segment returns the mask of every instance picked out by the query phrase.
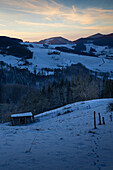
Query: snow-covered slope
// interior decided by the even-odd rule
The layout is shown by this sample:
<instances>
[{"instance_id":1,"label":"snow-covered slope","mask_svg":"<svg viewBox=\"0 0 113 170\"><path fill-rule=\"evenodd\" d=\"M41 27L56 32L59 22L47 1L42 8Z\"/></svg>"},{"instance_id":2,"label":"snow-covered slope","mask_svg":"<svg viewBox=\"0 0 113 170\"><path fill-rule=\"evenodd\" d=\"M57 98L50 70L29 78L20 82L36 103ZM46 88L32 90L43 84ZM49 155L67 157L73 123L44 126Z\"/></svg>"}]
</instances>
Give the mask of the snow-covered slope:
<instances>
[{"instance_id":1,"label":"snow-covered slope","mask_svg":"<svg viewBox=\"0 0 113 170\"><path fill-rule=\"evenodd\" d=\"M95 100L80 102L68 105L58 109L44 113L39 116L35 116L41 121L36 123L24 126L17 126L13 127L6 124L0 124L0 169L3 170L22 170L20 169L29 170L54 170L76 170L113 170L113 160L112 162L113 155L113 123L110 119L111 112L108 111L107 107L110 102L113 102L113 99L100 99ZM98 112L105 117L105 125L98 125ZM97 129L93 129L93 114L96 110L97 125Z\"/></svg>"},{"instance_id":2,"label":"snow-covered slope","mask_svg":"<svg viewBox=\"0 0 113 170\"><path fill-rule=\"evenodd\" d=\"M100 57L104 57L103 58L105 57L105 59L108 55L110 57L111 55L113 60L113 48L109 48L108 46L99 46L95 45L92 43L87 43L85 44L86 48L86 52L88 52L89 53L92 47L95 51L94 54L95 54Z\"/></svg>"},{"instance_id":3,"label":"snow-covered slope","mask_svg":"<svg viewBox=\"0 0 113 170\"><path fill-rule=\"evenodd\" d=\"M72 42L67 39L66 39L62 37L54 37L46 39L45 39L38 42L36 43L41 44L55 44L53 45L57 44L61 44L59 45L64 44L72 44Z\"/></svg>"},{"instance_id":4,"label":"snow-covered slope","mask_svg":"<svg viewBox=\"0 0 113 170\"><path fill-rule=\"evenodd\" d=\"M21 69L28 68L29 71L34 73L34 69L37 73L41 72L41 69L46 68L52 69L65 67L70 65L73 64L81 63L82 64L87 68L94 71L99 72L107 72L112 73L113 71L113 57L109 58L105 57L108 53L111 57L113 54L113 49L109 49L106 47L96 46L90 43L88 44L86 44L86 50L87 52L91 50L89 49L92 47L97 51L94 53L99 54L99 57L96 57L86 56L74 54L62 52L60 52L60 55L52 54L53 55L48 55L48 53L52 53L52 52L56 51L55 48L58 45L49 45L49 47L45 48L43 45L31 44L33 47L28 47L33 53L33 58L31 59L27 59L28 62L30 62L26 64L25 61L20 58L19 58L12 56L4 55L0 55L0 61L3 61L8 64L14 67L15 66ZM65 45L63 46L70 48L71 50L73 45L68 44L70 45ZM52 74L55 73L51 71L46 72L45 70L45 73L42 74ZM29 43L25 43L23 44L30 45ZM101 56L103 50L104 52L103 56L102 54Z\"/></svg>"}]
</instances>

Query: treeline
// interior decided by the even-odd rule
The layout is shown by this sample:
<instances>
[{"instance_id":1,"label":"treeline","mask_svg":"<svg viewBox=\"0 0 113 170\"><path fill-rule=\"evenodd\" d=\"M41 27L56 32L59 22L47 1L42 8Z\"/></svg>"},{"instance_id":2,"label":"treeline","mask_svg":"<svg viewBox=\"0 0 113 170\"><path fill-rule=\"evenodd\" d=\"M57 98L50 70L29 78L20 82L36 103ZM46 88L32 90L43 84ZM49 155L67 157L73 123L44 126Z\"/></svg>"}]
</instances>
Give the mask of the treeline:
<instances>
[{"instance_id":1,"label":"treeline","mask_svg":"<svg viewBox=\"0 0 113 170\"><path fill-rule=\"evenodd\" d=\"M32 114L36 114L49 110L54 109L67 104L79 101L81 101L100 98L113 97L113 81L111 80L105 79L101 80L94 76L92 76L86 73L83 73L76 76L71 76L73 77L69 80L65 78L63 78L59 81L54 80L51 84L44 86L40 89L32 88L31 87L27 85L15 84L5 84L0 85L0 115L0 122L9 121L10 119L10 114L13 113L29 112L30 111L34 113Z\"/></svg>"},{"instance_id":2,"label":"treeline","mask_svg":"<svg viewBox=\"0 0 113 170\"><path fill-rule=\"evenodd\" d=\"M46 87L45 85L41 90L35 89L30 89L21 99L18 103L16 112L23 112L32 111L34 115L48 110L54 109L67 104L72 103L79 101L83 101L92 99L103 98L109 98L113 97L113 81L111 80L101 80L94 77L85 73L76 77L74 75L71 80L65 79L65 78L58 82L55 81Z\"/></svg>"},{"instance_id":3,"label":"treeline","mask_svg":"<svg viewBox=\"0 0 113 170\"><path fill-rule=\"evenodd\" d=\"M96 38L95 36L95 38L91 37L87 38L81 38L73 42L73 43L78 44L85 44L89 42L93 42L93 44L100 46L109 46L107 47L112 48L113 46L113 33L112 33L108 35L101 35L101 36Z\"/></svg>"},{"instance_id":4,"label":"treeline","mask_svg":"<svg viewBox=\"0 0 113 170\"><path fill-rule=\"evenodd\" d=\"M103 78L103 84L102 93L101 97L104 98L113 98L113 80L109 79L107 79L107 80Z\"/></svg>"},{"instance_id":5,"label":"treeline","mask_svg":"<svg viewBox=\"0 0 113 170\"><path fill-rule=\"evenodd\" d=\"M82 43L78 43L77 45L73 46L73 49L72 49L65 47L56 47L55 49L63 52L72 53L80 55L84 55L89 56L97 57L97 55L95 55L94 51L95 53L95 49L93 48L91 48L89 52L86 52L86 46Z\"/></svg>"},{"instance_id":6,"label":"treeline","mask_svg":"<svg viewBox=\"0 0 113 170\"><path fill-rule=\"evenodd\" d=\"M34 90L22 97L22 99L19 103L17 109L17 111L22 112L31 111L35 114L36 114L49 110L71 103L79 101L92 99L99 98L99 89L100 81L96 81L90 76L82 75L84 76L72 77L71 81L67 80L68 79L63 79L59 82L54 81L52 84L47 87L43 86L42 90Z\"/></svg>"},{"instance_id":7,"label":"treeline","mask_svg":"<svg viewBox=\"0 0 113 170\"><path fill-rule=\"evenodd\" d=\"M18 84L32 86L36 85L36 76L34 74L30 73L28 69L20 69L16 67L13 67L7 64L2 61L0 61L0 83L3 84Z\"/></svg>"},{"instance_id":8,"label":"treeline","mask_svg":"<svg viewBox=\"0 0 113 170\"><path fill-rule=\"evenodd\" d=\"M24 45L20 43L24 42L20 39L12 38L11 38L3 36L0 36L0 54L5 55L3 56L8 55L10 55L25 59L28 59L33 57L33 53Z\"/></svg>"},{"instance_id":9,"label":"treeline","mask_svg":"<svg viewBox=\"0 0 113 170\"><path fill-rule=\"evenodd\" d=\"M76 64L73 64L70 66L65 67L61 69L56 69L42 68L38 74L36 74L36 70L34 70L34 74L30 72L27 68L25 69L21 69L16 67L12 67L12 66L7 64L2 61L0 61L0 80L1 84L18 84L32 86L34 87L35 86L40 89L41 88L45 85L45 86L49 86L47 85L50 84L55 80L57 82L61 81L64 77L70 80L72 76L76 76L83 73L84 72L88 74L91 74L91 72L80 63ZM49 75L49 72L53 72L54 73L53 75ZM24 64L28 64L30 63L26 63ZM26 60L23 61L26 62ZM43 74L46 73L46 75Z\"/></svg>"}]
</instances>

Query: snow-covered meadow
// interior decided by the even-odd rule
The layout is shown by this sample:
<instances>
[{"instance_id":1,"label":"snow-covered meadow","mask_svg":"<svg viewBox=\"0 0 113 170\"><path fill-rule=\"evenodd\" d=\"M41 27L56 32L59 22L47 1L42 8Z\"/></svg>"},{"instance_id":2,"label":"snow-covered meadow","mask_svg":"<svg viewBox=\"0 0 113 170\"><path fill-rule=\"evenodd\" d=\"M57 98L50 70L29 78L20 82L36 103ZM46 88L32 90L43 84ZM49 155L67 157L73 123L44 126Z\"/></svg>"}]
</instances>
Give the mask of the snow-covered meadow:
<instances>
[{"instance_id":1,"label":"snow-covered meadow","mask_svg":"<svg viewBox=\"0 0 113 170\"><path fill-rule=\"evenodd\" d=\"M25 64L25 61L20 58L14 57L15 56L0 55L0 61L3 61L8 64L14 67L15 66L21 69L28 68L29 71L34 73L34 70L38 73L42 71L40 70L44 68L53 69L57 68L56 69L72 65L73 64L81 63L82 64L87 68L93 71L100 72L104 72L104 73L108 72L109 73L113 72L113 59L111 58L106 58L106 55L113 55L113 49L109 49L105 46L96 46L92 44L86 44L86 51L89 52L91 47L95 49L97 51L94 53L99 54L99 57L86 56L68 53L62 52L60 52L60 55L54 55L56 54L48 55L49 52L57 51L55 49L56 46L63 46L72 49L73 44L61 45L50 45L46 48L41 44L27 43L23 43L27 45L30 47L28 47L33 53L33 57L32 59L28 59L29 64ZM43 74L49 75L54 73L50 70L50 72L48 71L43 72ZM31 47L28 45L32 45L34 47ZM103 52L104 50L104 54Z\"/></svg>"},{"instance_id":2,"label":"snow-covered meadow","mask_svg":"<svg viewBox=\"0 0 113 170\"><path fill-rule=\"evenodd\" d=\"M19 169L28 170L63 170L100 170L112 170L113 168L113 123L110 118L111 113L107 108L109 103L113 101L113 99L97 99L99 100L84 101L71 104L65 106L51 111L46 112L36 116L35 117L38 121L32 124L20 126L10 126L6 123L7 124L0 124L0 169L3 170L21 170ZM105 117L105 125L98 125L98 115L99 111L101 115ZM97 129L94 129L93 120L93 114L96 110L97 125Z\"/></svg>"}]
</instances>

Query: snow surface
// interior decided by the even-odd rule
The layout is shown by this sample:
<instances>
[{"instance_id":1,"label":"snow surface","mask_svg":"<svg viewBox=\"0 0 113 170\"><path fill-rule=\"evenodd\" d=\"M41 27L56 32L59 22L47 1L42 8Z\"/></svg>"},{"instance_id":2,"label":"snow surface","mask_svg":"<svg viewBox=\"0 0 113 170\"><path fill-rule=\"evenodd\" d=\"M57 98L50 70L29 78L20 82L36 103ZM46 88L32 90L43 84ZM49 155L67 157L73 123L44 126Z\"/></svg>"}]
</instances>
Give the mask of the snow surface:
<instances>
[{"instance_id":1,"label":"snow surface","mask_svg":"<svg viewBox=\"0 0 113 170\"><path fill-rule=\"evenodd\" d=\"M99 57L104 58L107 56L112 56L113 58L113 48L109 48L108 46L99 46L95 45L92 43L87 43L86 45L85 43L86 49L84 52L88 52L89 53L91 48L95 49L96 51L93 53Z\"/></svg>"},{"instance_id":2,"label":"snow surface","mask_svg":"<svg viewBox=\"0 0 113 170\"><path fill-rule=\"evenodd\" d=\"M63 52L60 52L60 55L48 55L48 52L51 50L51 53L53 49L49 49L40 48L40 46L36 45L35 44L34 48L29 48L34 52L34 56L33 59L29 59L30 63L31 61L33 65L30 65L29 69L33 72L33 66L36 66L37 72L43 68L49 68L53 69L56 68L60 68L72 65L73 64L81 63L82 64L88 68L88 69L99 72L109 72L113 71L113 60L107 59L106 58L106 62L103 64L102 65L103 61L102 58L95 57L85 56L74 54L67 53ZM56 45L52 45L52 48L54 48L56 47ZM69 47L69 45L66 46Z\"/></svg>"},{"instance_id":3,"label":"snow surface","mask_svg":"<svg viewBox=\"0 0 113 170\"><path fill-rule=\"evenodd\" d=\"M55 47L60 45L51 45L47 48L44 48L42 44L41 45L39 44L30 43L31 44L32 44L34 48L28 47L33 53L33 57L34 58L26 60L30 63L27 65L25 65L23 60L20 58L14 57L14 56L0 55L0 61L3 61L8 64L14 67L15 66L21 69L29 68L28 69L29 71L33 73L34 73L34 70L36 70L36 73L45 74L45 75L49 75L54 73L52 70L56 68L56 69L60 68L61 69L64 67L69 66L73 64L81 63L82 64L87 68L93 71L100 72L105 72L103 73L110 72L108 73L113 72L113 61L112 57L110 58L106 58L106 56L108 53L110 57L111 56L113 55L113 49L110 49L105 46L105 47L96 46L90 43L91 44L86 45L88 53L91 47L95 48L97 52L95 52L99 54L99 57L84 56L80 55L67 53L63 52L60 52L60 55L54 55L56 54L50 55L48 55L48 52L50 52L54 51ZM43 67L44 68L52 69L50 71L46 71L46 70L42 72ZM72 48L72 45L67 45L68 48ZM104 49L105 53L101 54ZM25 43L28 45L29 43ZM103 61L104 58L104 63Z\"/></svg>"},{"instance_id":4,"label":"snow surface","mask_svg":"<svg viewBox=\"0 0 113 170\"><path fill-rule=\"evenodd\" d=\"M67 105L63 107L44 113L40 114L40 116L36 116L34 117L41 120L33 124L18 126L8 126L8 124L0 124L0 169L3 170L38 170L87 170L113 170L113 123L110 119L111 112L108 111L107 107L110 102L113 102L113 99L100 99L96 100L84 101ZM98 115L99 111L101 115L105 117L105 125L98 125ZM97 129L93 129L93 114L95 110L96 112Z\"/></svg>"},{"instance_id":5,"label":"snow surface","mask_svg":"<svg viewBox=\"0 0 113 170\"><path fill-rule=\"evenodd\" d=\"M45 39L45 43L49 44L49 43L55 39L51 38L46 40Z\"/></svg>"},{"instance_id":6,"label":"snow surface","mask_svg":"<svg viewBox=\"0 0 113 170\"><path fill-rule=\"evenodd\" d=\"M26 113L14 114L11 115L12 119L14 117L25 117L32 116L32 114L33 113L30 112Z\"/></svg>"}]
</instances>

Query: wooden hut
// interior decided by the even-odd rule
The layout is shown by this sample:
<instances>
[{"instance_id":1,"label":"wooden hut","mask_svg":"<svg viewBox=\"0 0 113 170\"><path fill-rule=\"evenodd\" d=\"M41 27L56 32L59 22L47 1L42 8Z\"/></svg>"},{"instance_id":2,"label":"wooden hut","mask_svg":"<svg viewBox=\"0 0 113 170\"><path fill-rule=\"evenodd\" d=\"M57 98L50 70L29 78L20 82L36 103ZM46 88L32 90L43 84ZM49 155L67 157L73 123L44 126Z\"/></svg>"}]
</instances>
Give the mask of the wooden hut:
<instances>
[{"instance_id":1,"label":"wooden hut","mask_svg":"<svg viewBox=\"0 0 113 170\"><path fill-rule=\"evenodd\" d=\"M26 113L14 114L11 115L11 121L13 126L16 125L27 124L33 122L33 114L30 112Z\"/></svg>"}]
</instances>

